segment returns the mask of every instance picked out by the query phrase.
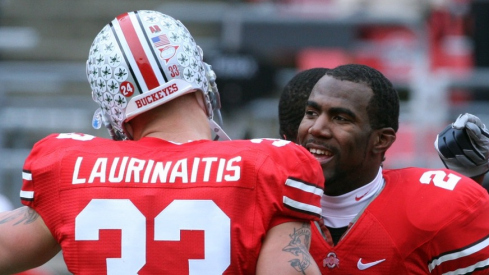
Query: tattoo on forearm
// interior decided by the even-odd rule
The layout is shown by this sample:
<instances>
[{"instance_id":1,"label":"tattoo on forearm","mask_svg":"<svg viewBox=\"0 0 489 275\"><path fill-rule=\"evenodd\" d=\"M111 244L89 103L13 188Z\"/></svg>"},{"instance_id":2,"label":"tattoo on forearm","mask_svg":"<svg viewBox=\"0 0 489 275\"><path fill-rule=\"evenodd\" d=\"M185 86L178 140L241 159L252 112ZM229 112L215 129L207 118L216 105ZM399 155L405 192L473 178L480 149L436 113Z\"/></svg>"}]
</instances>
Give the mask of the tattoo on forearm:
<instances>
[{"instance_id":1,"label":"tattoo on forearm","mask_svg":"<svg viewBox=\"0 0 489 275\"><path fill-rule=\"evenodd\" d=\"M310 266L311 262L310 254L308 250L311 238L311 232L309 223L303 223L300 228L294 228L294 232L291 234L289 234L290 238L292 239L288 245L281 250L289 252L298 257L297 259L290 260L289 262L294 269L304 275L306 270Z\"/></svg>"},{"instance_id":2,"label":"tattoo on forearm","mask_svg":"<svg viewBox=\"0 0 489 275\"><path fill-rule=\"evenodd\" d=\"M15 220L17 221L13 224L14 226L20 224L29 224L33 222L39 217L38 213L31 208L27 207L22 207L12 211L6 216L0 219L0 224L4 224Z\"/></svg>"}]
</instances>

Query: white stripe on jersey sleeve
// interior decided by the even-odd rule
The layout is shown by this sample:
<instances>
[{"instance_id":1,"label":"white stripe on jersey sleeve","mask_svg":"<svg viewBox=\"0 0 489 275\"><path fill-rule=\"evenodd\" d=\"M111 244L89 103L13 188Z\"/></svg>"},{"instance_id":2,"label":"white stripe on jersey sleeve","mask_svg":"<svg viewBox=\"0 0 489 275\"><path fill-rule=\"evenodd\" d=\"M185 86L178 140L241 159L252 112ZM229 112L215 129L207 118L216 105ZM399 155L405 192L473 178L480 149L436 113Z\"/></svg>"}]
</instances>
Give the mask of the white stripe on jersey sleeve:
<instances>
[{"instance_id":1,"label":"white stripe on jersey sleeve","mask_svg":"<svg viewBox=\"0 0 489 275\"><path fill-rule=\"evenodd\" d=\"M485 237L487 238L470 246L465 249L448 254L442 256L432 261L428 266L430 272L438 266L445 262L449 261L454 260L468 256L478 252L485 248L489 247L489 237ZM445 274L449 274L451 273L447 273ZM455 273L453 274L457 274L459 273ZM460 273L463 274L465 273Z\"/></svg>"},{"instance_id":2,"label":"white stripe on jersey sleeve","mask_svg":"<svg viewBox=\"0 0 489 275\"><path fill-rule=\"evenodd\" d=\"M293 187L309 193L312 193L316 195L322 196L323 192L323 190L322 189L315 186L309 185L299 181L289 178L288 178L285 183L285 185Z\"/></svg>"},{"instance_id":3,"label":"white stripe on jersey sleeve","mask_svg":"<svg viewBox=\"0 0 489 275\"><path fill-rule=\"evenodd\" d=\"M295 209L297 209L311 213L316 213L314 214L320 215L322 210L321 209L320 207L317 207L310 204L306 204L301 202L296 201L286 196L283 196L283 203L286 205Z\"/></svg>"},{"instance_id":4,"label":"white stripe on jersey sleeve","mask_svg":"<svg viewBox=\"0 0 489 275\"><path fill-rule=\"evenodd\" d=\"M23 199L33 199L34 197L34 191L25 191L21 190L20 193L20 197Z\"/></svg>"},{"instance_id":5,"label":"white stripe on jersey sleeve","mask_svg":"<svg viewBox=\"0 0 489 275\"><path fill-rule=\"evenodd\" d=\"M22 179L25 180L30 180L28 181L32 180L32 174L28 172L22 172Z\"/></svg>"},{"instance_id":6,"label":"white stripe on jersey sleeve","mask_svg":"<svg viewBox=\"0 0 489 275\"><path fill-rule=\"evenodd\" d=\"M466 274L470 274L477 269L480 268L489 266L489 259L486 259L475 264L464 268L460 268L456 270L444 273L441 275L447 275Z\"/></svg>"}]
</instances>

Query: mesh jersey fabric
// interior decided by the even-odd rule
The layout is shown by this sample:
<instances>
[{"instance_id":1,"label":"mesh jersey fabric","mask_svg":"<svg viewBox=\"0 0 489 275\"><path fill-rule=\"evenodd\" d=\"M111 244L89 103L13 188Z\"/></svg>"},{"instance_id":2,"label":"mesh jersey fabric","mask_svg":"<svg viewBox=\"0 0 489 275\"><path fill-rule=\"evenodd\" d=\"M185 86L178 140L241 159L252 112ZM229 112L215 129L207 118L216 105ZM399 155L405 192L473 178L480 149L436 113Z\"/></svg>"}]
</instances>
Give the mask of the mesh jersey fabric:
<instances>
[{"instance_id":1,"label":"mesh jersey fabric","mask_svg":"<svg viewBox=\"0 0 489 275\"><path fill-rule=\"evenodd\" d=\"M177 144L154 138L144 138L139 141L116 141L80 134L53 134L37 143L25 162L21 201L37 211L62 247L64 258L69 270L75 274L96 274L117 272L147 274L186 274L193 273L254 274L261 243L268 229L278 224L293 220L316 220L320 213L320 199L324 181L320 167L307 150L295 144L279 140L227 141L223 142L199 141Z\"/></svg>"},{"instance_id":2,"label":"mesh jersey fabric","mask_svg":"<svg viewBox=\"0 0 489 275\"><path fill-rule=\"evenodd\" d=\"M312 229L312 240L310 252L320 267L322 274L376 274L450 274L456 270L462 274L489 274L489 197L486 190L470 179L448 169L433 170L421 168L407 168L394 170L384 170L383 175L386 181L385 187L380 193L366 208L359 218L344 235L334 248L321 234L315 225Z\"/></svg>"}]
</instances>

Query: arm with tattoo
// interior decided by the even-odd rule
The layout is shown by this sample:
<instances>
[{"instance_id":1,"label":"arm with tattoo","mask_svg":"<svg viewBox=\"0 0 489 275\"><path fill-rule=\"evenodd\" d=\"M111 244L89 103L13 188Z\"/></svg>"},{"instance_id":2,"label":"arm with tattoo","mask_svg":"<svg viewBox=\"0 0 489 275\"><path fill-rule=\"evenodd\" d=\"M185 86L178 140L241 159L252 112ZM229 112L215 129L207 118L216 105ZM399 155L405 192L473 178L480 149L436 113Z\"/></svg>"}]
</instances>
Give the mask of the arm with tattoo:
<instances>
[{"instance_id":1,"label":"arm with tattoo","mask_svg":"<svg viewBox=\"0 0 489 275\"><path fill-rule=\"evenodd\" d=\"M309 253L309 249L311 237L310 223L296 222L287 222L273 227L268 233L263 244L257 266L257 274L282 274L299 275L320 274L319 269Z\"/></svg>"},{"instance_id":2,"label":"arm with tattoo","mask_svg":"<svg viewBox=\"0 0 489 275\"><path fill-rule=\"evenodd\" d=\"M34 209L25 206L13 210L0 213L0 274L9 274L16 273L36 267L43 264L53 257L60 251L60 247L40 216Z\"/></svg>"},{"instance_id":3,"label":"arm with tattoo","mask_svg":"<svg viewBox=\"0 0 489 275\"><path fill-rule=\"evenodd\" d=\"M306 270L311 264L311 254L310 256L309 251L311 236L310 223L303 223L300 228L293 228L293 232L289 235L291 240L287 246L283 248L283 251L288 252L292 254L297 257L289 261L291 266L301 274L306 274Z\"/></svg>"},{"instance_id":4,"label":"arm with tattoo","mask_svg":"<svg viewBox=\"0 0 489 275\"><path fill-rule=\"evenodd\" d=\"M11 211L3 212L5 213L0 213L0 224L6 224L10 222L12 222L12 226L18 225L21 224L29 224L35 221L39 216L37 212L32 209L28 207L22 207Z\"/></svg>"}]
</instances>

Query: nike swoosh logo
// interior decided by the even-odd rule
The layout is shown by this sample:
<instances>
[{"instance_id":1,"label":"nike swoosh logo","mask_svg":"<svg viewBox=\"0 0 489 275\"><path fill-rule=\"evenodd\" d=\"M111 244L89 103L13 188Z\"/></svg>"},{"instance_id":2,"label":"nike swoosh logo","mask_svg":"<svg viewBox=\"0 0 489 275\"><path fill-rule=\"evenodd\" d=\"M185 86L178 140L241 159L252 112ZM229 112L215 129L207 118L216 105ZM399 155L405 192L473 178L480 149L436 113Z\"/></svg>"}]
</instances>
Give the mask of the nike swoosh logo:
<instances>
[{"instance_id":1,"label":"nike swoosh logo","mask_svg":"<svg viewBox=\"0 0 489 275\"><path fill-rule=\"evenodd\" d=\"M369 191L366 192L366 193L361 196L356 196L355 199L357 201L361 200L364 196L368 194Z\"/></svg>"},{"instance_id":2,"label":"nike swoosh logo","mask_svg":"<svg viewBox=\"0 0 489 275\"><path fill-rule=\"evenodd\" d=\"M376 265L386 260L384 259L383 259L376 261L368 263L362 263L362 259L361 257L357 263L357 268L360 270L364 270Z\"/></svg>"}]
</instances>

